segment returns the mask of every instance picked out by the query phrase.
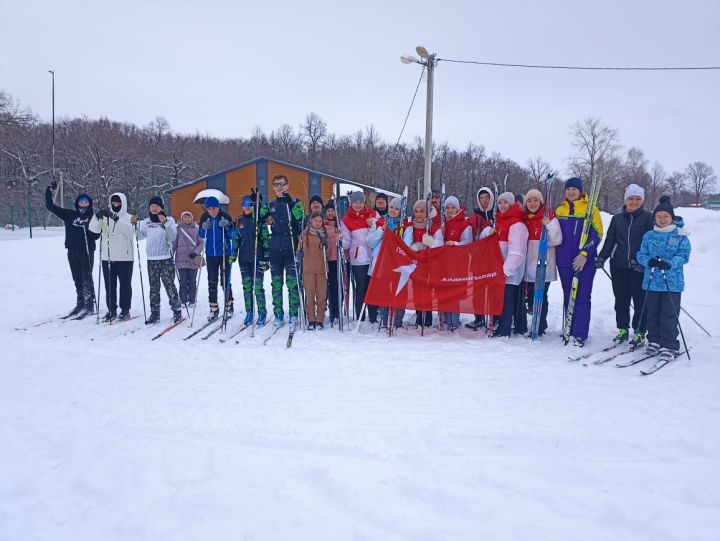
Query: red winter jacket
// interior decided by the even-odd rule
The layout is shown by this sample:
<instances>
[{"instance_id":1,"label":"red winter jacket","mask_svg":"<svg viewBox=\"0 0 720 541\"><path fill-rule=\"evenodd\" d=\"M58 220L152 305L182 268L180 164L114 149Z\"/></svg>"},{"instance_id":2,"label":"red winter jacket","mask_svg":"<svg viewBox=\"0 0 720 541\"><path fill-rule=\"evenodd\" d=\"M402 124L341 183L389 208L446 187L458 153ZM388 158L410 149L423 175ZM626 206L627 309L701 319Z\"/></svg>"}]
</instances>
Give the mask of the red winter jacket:
<instances>
[{"instance_id":1,"label":"red winter jacket","mask_svg":"<svg viewBox=\"0 0 720 541\"><path fill-rule=\"evenodd\" d=\"M466 229L470 228L470 242L472 239L472 232L471 227L466 218L464 210L461 209L453 218L446 220L445 224L444 239L446 243L450 241L466 243L468 239L463 239Z\"/></svg>"},{"instance_id":2,"label":"red winter jacket","mask_svg":"<svg viewBox=\"0 0 720 541\"><path fill-rule=\"evenodd\" d=\"M524 214L522 209L518 202L516 203L506 211L501 213L498 213L496 217L496 226L495 228L498 235L498 240L507 242L510 229L514 224L523 222Z\"/></svg>"}]
</instances>

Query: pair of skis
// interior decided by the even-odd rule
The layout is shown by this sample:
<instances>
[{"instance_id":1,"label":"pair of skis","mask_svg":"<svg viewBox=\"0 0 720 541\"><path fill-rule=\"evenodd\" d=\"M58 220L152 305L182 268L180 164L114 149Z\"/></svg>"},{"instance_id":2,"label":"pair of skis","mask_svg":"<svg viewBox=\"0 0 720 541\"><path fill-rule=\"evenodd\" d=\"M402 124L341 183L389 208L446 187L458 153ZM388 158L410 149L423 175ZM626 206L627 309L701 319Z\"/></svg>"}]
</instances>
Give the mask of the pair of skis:
<instances>
[{"instance_id":1,"label":"pair of skis","mask_svg":"<svg viewBox=\"0 0 720 541\"><path fill-rule=\"evenodd\" d=\"M545 293L546 282L545 280L547 268L548 238L548 230L547 226L543 224L539 246L533 301L533 307L530 336L533 341L537 340L539 336L539 328L541 319L543 302ZM554 174L548 174L546 180L546 194L544 204L544 211L543 215L544 219L548 219L550 214L552 187Z\"/></svg>"}]
</instances>

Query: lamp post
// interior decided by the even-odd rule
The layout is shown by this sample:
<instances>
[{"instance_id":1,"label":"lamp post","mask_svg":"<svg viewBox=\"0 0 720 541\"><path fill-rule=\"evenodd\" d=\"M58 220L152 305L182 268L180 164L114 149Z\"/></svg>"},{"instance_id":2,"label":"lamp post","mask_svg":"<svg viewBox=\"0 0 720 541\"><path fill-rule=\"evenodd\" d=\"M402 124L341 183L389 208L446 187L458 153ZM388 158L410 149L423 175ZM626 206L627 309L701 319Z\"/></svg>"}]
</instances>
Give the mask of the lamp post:
<instances>
[{"instance_id":1,"label":"lamp post","mask_svg":"<svg viewBox=\"0 0 720 541\"><path fill-rule=\"evenodd\" d=\"M424 198L431 190L432 158L432 137L433 103L434 71L437 64L437 55L428 53L427 49L422 46L417 46L416 51L420 58L406 54L401 56L401 61L405 64L416 63L427 67L427 87L426 118L426 129L424 149L424 169L423 196Z\"/></svg>"}]
</instances>

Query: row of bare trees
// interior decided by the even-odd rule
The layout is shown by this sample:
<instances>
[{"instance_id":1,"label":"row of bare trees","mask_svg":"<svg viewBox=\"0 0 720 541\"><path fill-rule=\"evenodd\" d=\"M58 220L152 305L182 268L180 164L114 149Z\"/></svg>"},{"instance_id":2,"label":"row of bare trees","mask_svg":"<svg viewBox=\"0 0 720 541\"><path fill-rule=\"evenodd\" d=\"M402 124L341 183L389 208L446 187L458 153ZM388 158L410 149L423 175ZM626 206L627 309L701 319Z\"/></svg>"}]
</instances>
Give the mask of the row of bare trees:
<instances>
[{"instance_id":1,"label":"row of bare trees","mask_svg":"<svg viewBox=\"0 0 720 541\"><path fill-rule=\"evenodd\" d=\"M56 125L55 179L63 178L66 195L87 192L99 199L101 207L113 191L125 191L133 209L142 209L149 197L201 176L262 155L290 162L397 192L408 184L412 196L418 196L423 172L423 141L418 136L410 143L391 145L384 142L374 125L348 135L333 134L319 115L311 112L298 128L283 124L268 134L256 127L249 138L220 139L209 135L175 133L165 118L159 117L144 127L109 120L80 118L60 120ZM645 186L650 206L664 193L672 195L676 204L701 203L713 191L716 179L712 167L702 162L693 162L682 171L668 174L659 162L650 163L641 150L631 147L622 152L617 131L592 118L574 124L569 133L573 152L565 166L569 174L580 176L588 183L597 175L604 181L600 208L613 212L622 205L624 187L631 182ZM42 209L42 191L52 179L51 127L0 89L0 217L7 219L7 205ZM467 207L474 207L477 188L501 182L507 174L509 189L521 194L531 188L543 188L547 173L559 168L537 156L521 164L471 142L461 151L445 143L435 144L433 151L433 178L436 185L445 182L449 193L456 194Z\"/></svg>"}]
</instances>

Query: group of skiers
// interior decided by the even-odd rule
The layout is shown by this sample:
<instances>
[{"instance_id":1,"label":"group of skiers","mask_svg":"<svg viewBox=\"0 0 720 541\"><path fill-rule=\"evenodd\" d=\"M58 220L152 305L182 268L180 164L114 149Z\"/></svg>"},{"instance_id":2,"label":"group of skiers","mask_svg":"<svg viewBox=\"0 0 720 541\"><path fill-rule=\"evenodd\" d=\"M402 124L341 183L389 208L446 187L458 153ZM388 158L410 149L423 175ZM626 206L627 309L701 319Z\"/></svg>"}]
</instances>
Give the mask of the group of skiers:
<instances>
[{"instance_id":1,"label":"group of skiers","mask_svg":"<svg viewBox=\"0 0 720 541\"><path fill-rule=\"evenodd\" d=\"M341 317L343 292L349 277L354 287L354 311L356 318L396 328L403 326L404 311L365 306L364 300L385 232L397 233L413 251L466 244L495 235L504 261L505 287L502 314L478 314L465 326L474 330L485 328L495 338L528 333L527 316L536 286L543 287L538 335L547 332L548 288L559 276L564 294L563 311L571 310L565 333L579 347L588 339L594 276L608 260L615 299L617 343L630 341L635 348L647 344L648 351L671 359L679 353L678 319L684 282L683 265L689 261L690 245L680 217L676 216L669 198L663 196L652 212L644 209L645 189L633 183L625 189L623 209L612 218L604 243L602 222L592 194L587 192L580 177L565 181L563 202L553 211L540 190L533 189L518 197L508 191L498 194L486 186L478 189L475 209L468 217L458 198L433 191L429 198L413 203L410 217L401 216L407 203L379 192L371 209L362 191L349 193L349 209L339 221L333 199L324 204L320 196L312 196L307 216L302 202L289 194L288 178L280 174L271 181L275 197L264 204L255 189L242 200L242 215L235 220L222 209L217 197L207 197L197 225L190 210L182 211L179 224L165 214L162 198L155 196L148 202L148 217L142 220L128 212L124 193L111 194L109 208L94 212L90 196L78 195L73 211L53 205L53 184L46 191L46 207L65 222L68 257L77 295L75 317L93 313L96 304L92 274L95 247L100 251L107 306L105 321L129 319L132 293L133 242L145 238L151 301L148 325L160 320L160 283L165 287L175 322L182 320L182 306L197 303L197 270L207 266L209 320L220 318L219 286L223 291L223 319L231 317L235 308L230 276L234 262L239 262L246 314L245 324L266 325L267 313L263 276L270 269L274 325L284 325L283 286L287 286L290 326L297 325L302 298L308 330L323 329L329 304L329 322L334 323ZM442 313L440 324L452 331L460 327L460 313ZM417 311L415 326L432 326L433 313ZM536 283L539 258L544 265L544 286ZM630 319L631 302L635 311Z\"/></svg>"}]
</instances>

